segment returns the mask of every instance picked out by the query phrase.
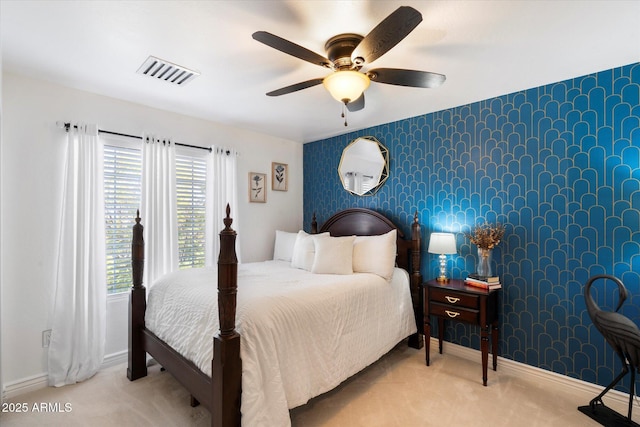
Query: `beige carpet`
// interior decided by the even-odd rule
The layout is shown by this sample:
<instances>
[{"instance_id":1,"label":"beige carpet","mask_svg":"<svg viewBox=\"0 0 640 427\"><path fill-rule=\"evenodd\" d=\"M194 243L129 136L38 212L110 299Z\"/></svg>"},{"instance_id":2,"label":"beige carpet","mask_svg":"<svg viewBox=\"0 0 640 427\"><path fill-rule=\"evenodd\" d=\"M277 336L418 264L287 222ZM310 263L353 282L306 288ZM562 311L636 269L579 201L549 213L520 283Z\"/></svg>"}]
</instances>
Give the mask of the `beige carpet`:
<instances>
[{"instance_id":1,"label":"beige carpet","mask_svg":"<svg viewBox=\"0 0 640 427\"><path fill-rule=\"evenodd\" d=\"M376 363L350 379L334 390L291 411L292 426L404 426L489 426L498 427L525 426L538 427L596 426L600 425L578 411L577 406L588 404L588 398L543 388L537 383L530 383L503 372L490 370L488 386L482 387L480 360L476 363L451 355L440 355L432 349L431 367L424 365L424 351L409 348L402 343ZM71 386L43 389L16 397L4 403L27 403L28 413L0 413L1 427L19 426L208 426L211 418L206 408L190 408L188 394L168 373L159 371L158 366L150 367L148 377L130 383L126 378L126 366L121 365L102 371L86 382ZM33 405L46 404L57 412L32 412ZM640 409L636 404L634 420L639 422ZM70 412L65 412L65 403Z\"/></svg>"}]
</instances>

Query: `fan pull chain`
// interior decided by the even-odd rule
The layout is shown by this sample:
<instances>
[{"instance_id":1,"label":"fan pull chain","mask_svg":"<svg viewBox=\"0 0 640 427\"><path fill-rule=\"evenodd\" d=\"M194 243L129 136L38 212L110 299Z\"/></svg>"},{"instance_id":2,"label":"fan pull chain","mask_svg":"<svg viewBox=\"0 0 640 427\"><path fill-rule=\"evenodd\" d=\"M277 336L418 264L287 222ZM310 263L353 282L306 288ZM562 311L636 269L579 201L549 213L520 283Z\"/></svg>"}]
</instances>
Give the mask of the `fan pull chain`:
<instances>
[{"instance_id":1,"label":"fan pull chain","mask_svg":"<svg viewBox=\"0 0 640 427\"><path fill-rule=\"evenodd\" d=\"M344 121L344 125L345 127L348 126L347 119L347 101L345 101L342 107L342 112L341 117L345 119Z\"/></svg>"}]
</instances>

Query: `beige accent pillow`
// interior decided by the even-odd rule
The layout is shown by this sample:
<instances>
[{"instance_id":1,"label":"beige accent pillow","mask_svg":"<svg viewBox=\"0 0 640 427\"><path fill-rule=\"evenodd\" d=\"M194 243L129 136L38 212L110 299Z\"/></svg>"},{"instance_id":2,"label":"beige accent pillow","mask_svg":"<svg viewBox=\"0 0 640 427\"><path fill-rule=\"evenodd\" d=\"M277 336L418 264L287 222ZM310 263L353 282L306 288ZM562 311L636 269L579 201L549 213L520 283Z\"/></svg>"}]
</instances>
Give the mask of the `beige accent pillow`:
<instances>
[{"instance_id":1,"label":"beige accent pillow","mask_svg":"<svg viewBox=\"0 0 640 427\"><path fill-rule=\"evenodd\" d=\"M319 274L336 274L345 275L353 273L353 268L352 259L355 236L334 237L320 236L314 236L315 252L315 256L311 272Z\"/></svg>"},{"instance_id":2,"label":"beige accent pillow","mask_svg":"<svg viewBox=\"0 0 640 427\"><path fill-rule=\"evenodd\" d=\"M395 265L397 250L397 230L394 229L384 235L374 236L357 236L354 243L353 252L353 272L372 273L389 280L391 279Z\"/></svg>"},{"instance_id":3,"label":"beige accent pillow","mask_svg":"<svg viewBox=\"0 0 640 427\"><path fill-rule=\"evenodd\" d=\"M281 260L291 262L297 236L298 233L287 232L279 230L276 231L273 260Z\"/></svg>"},{"instance_id":4,"label":"beige accent pillow","mask_svg":"<svg viewBox=\"0 0 640 427\"><path fill-rule=\"evenodd\" d=\"M292 267L311 271L313 265L315 254L315 249L313 237L316 236L329 236L329 233L324 233L317 235L312 235L300 230L297 234L292 254L291 263Z\"/></svg>"}]
</instances>

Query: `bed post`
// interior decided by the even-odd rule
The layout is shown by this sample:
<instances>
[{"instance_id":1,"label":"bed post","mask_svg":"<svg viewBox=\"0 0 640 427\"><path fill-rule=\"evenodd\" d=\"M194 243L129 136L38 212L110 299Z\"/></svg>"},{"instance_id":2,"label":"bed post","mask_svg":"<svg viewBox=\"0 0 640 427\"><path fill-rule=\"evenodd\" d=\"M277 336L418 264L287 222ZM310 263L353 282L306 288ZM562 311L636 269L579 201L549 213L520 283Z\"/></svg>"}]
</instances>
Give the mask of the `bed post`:
<instances>
[{"instance_id":1,"label":"bed post","mask_svg":"<svg viewBox=\"0 0 640 427\"><path fill-rule=\"evenodd\" d=\"M143 272L144 268L144 250L143 227L140 223L141 219L137 210L137 215L135 219L136 223L133 227L133 233L131 250L132 258L132 273L133 283L130 296L129 315L129 324L128 339L129 343L127 376L129 380L133 381L147 375L146 360L146 354L143 344L143 337L144 319L146 307L146 290L142 283Z\"/></svg>"},{"instance_id":2,"label":"bed post","mask_svg":"<svg viewBox=\"0 0 640 427\"><path fill-rule=\"evenodd\" d=\"M416 323L418 329L417 333L409 337L409 346L419 349L423 347L424 343L424 339L422 334L423 314L422 299L420 289L422 278L420 267L421 267L421 232L420 225L418 221L418 213L416 210L412 226L412 240L411 263L411 274L410 278L411 286L411 294L414 307L414 311Z\"/></svg>"},{"instance_id":3,"label":"bed post","mask_svg":"<svg viewBox=\"0 0 640 427\"><path fill-rule=\"evenodd\" d=\"M213 337L212 383L212 427L221 427L240 426L241 370L240 347L240 336L235 329L237 285L237 258L235 249L236 237L236 232L231 228L232 220L230 216L230 208L228 203L226 209L225 228L220 233L220 252L218 262L218 302L220 330Z\"/></svg>"},{"instance_id":4,"label":"bed post","mask_svg":"<svg viewBox=\"0 0 640 427\"><path fill-rule=\"evenodd\" d=\"M310 234L317 234L318 232L316 216L315 212L314 212L312 217L311 226L311 230Z\"/></svg>"}]
</instances>

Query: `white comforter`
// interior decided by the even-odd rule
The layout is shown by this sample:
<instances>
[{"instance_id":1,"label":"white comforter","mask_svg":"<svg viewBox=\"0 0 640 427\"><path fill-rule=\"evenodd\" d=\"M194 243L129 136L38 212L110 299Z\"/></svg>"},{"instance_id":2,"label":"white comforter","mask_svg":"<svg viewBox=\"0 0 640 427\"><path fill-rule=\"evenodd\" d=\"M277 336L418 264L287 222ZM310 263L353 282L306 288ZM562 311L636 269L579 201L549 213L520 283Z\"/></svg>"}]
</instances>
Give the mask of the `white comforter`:
<instances>
[{"instance_id":1,"label":"white comforter","mask_svg":"<svg viewBox=\"0 0 640 427\"><path fill-rule=\"evenodd\" d=\"M268 261L260 263L240 264L238 270L237 329L241 336L242 380L241 412L243 426L290 426L289 409L302 405L312 398L334 388L343 381L378 359L404 338L416 331L407 273L396 268L391 283L373 274L334 275L314 274L307 271L292 268L284 261ZM206 374L211 375L212 336L219 328L217 309L216 271L212 269L189 269L167 275L150 288L145 325L160 338L198 366Z\"/></svg>"}]
</instances>

